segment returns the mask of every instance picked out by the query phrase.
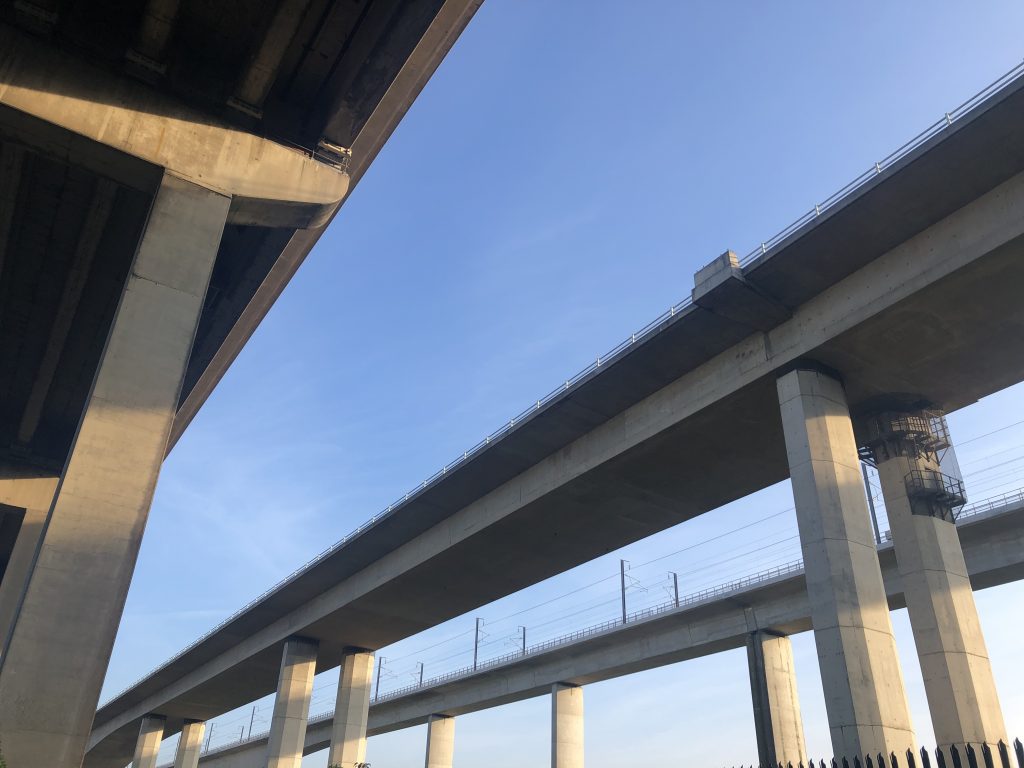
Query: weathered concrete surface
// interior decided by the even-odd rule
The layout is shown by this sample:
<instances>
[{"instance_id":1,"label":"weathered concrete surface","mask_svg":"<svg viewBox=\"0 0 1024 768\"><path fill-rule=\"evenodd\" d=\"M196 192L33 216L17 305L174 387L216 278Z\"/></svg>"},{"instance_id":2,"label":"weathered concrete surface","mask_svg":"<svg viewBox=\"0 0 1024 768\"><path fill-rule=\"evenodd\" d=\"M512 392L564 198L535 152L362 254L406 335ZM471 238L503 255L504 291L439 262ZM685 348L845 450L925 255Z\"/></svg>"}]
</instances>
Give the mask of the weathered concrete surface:
<instances>
[{"instance_id":1,"label":"weathered concrete surface","mask_svg":"<svg viewBox=\"0 0 1024 768\"><path fill-rule=\"evenodd\" d=\"M886 391L918 391L950 411L1024 377L1024 361L1005 355L1024 327L1024 309L1014 288L1024 277L1024 178L1016 176L994 188L988 185L1024 164L1024 141L1010 141L1023 125L1024 102L1013 96L937 140L743 272L743 279L792 310L792 317L764 334L697 306L681 311L615 363L599 368L550 405L525 418L504 438L413 495L409 500L183 655L98 711L89 766L116 768L136 719L148 710L166 713L171 729L181 717L207 718L274 690L276 645L296 630L320 640L323 667L339 664L345 646L377 648L609 551L786 478L788 471L773 372L799 357L812 356L842 371L852 403ZM938 183L969 159L973 171L963 186ZM460 588L439 593L432 585L457 582ZM928 349L930 354L908 359L907 349ZM946 335L938 348L928 341L936 331ZM984 291L984 308L973 298ZM992 326L993 313L1005 321Z\"/></svg>"},{"instance_id":2,"label":"weathered concrete surface","mask_svg":"<svg viewBox=\"0 0 1024 768\"><path fill-rule=\"evenodd\" d=\"M759 762L761 766L798 765L807 757L791 642L788 637L759 630L749 634L747 646L750 680Z\"/></svg>"},{"instance_id":3,"label":"weathered concrete surface","mask_svg":"<svg viewBox=\"0 0 1024 768\"><path fill-rule=\"evenodd\" d=\"M913 513L904 480L912 469L938 471L938 463L921 457L897 455L878 462L878 470L909 615L922 673L937 745L986 743L994 747L1001 741L1009 742L966 564L955 524L939 518Z\"/></svg>"},{"instance_id":4,"label":"weathered concrete surface","mask_svg":"<svg viewBox=\"0 0 1024 768\"><path fill-rule=\"evenodd\" d=\"M311 696L316 667L317 642L296 638L288 640L284 645L277 692L268 743L267 768L300 768L301 764Z\"/></svg>"},{"instance_id":5,"label":"weathered concrete surface","mask_svg":"<svg viewBox=\"0 0 1024 768\"><path fill-rule=\"evenodd\" d=\"M23 588L0 659L0 742L10 765L44 765L48 768L78 768L82 762L98 698L166 446L180 387L228 208L228 198L169 175L164 179L123 294L80 428L46 520L27 586Z\"/></svg>"},{"instance_id":6,"label":"weathered concrete surface","mask_svg":"<svg viewBox=\"0 0 1024 768\"><path fill-rule=\"evenodd\" d=\"M688 606L536 654L456 680L371 705L368 732L372 736L426 723L431 714L461 715L548 694L554 682L565 681L585 685L746 646L752 627L790 635L811 630L810 609L802 572L774 579L704 603ZM1024 578L1024 502L1019 501L965 521L958 527L974 589L999 585ZM250 741L221 749L203 758L201 764L210 768L259 768L266 742L265 734ZM879 552L890 610L906 607L892 544L882 545ZM307 731L305 754L328 748L333 724L330 717L312 722Z\"/></svg>"},{"instance_id":7,"label":"weathered concrete surface","mask_svg":"<svg viewBox=\"0 0 1024 768\"><path fill-rule=\"evenodd\" d=\"M798 368L778 378L778 390L815 638L833 747L836 756L905 754L908 749L917 750L870 519L862 484L859 456L843 385L835 378L818 370Z\"/></svg>"},{"instance_id":8,"label":"weathered concrete surface","mask_svg":"<svg viewBox=\"0 0 1024 768\"><path fill-rule=\"evenodd\" d=\"M157 759L164 730L164 718L156 716L147 716L142 721L131 768L156 768Z\"/></svg>"},{"instance_id":9,"label":"weathered concrete surface","mask_svg":"<svg viewBox=\"0 0 1024 768\"><path fill-rule=\"evenodd\" d=\"M455 725L455 717L441 715L431 715L427 724L427 732L425 768L452 768L454 751Z\"/></svg>"},{"instance_id":10,"label":"weathered concrete surface","mask_svg":"<svg viewBox=\"0 0 1024 768\"><path fill-rule=\"evenodd\" d=\"M555 682L551 690L552 715L551 720L551 768L584 768L584 726L583 687L575 685Z\"/></svg>"},{"instance_id":11,"label":"weathered concrete surface","mask_svg":"<svg viewBox=\"0 0 1024 768\"><path fill-rule=\"evenodd\" d=\"M366 753L367 726L374 658L373 652L352 651L346 654L341 662L336 702L334 723L327 765L341 768L355 768L365 761Z\"/></svg>"},{"instance_id":12,"label":"weathered concrete surface","mask_svg":"<svg viewBox=\"0 0 1024 768\"><path fill-rule=\"evenodd\" d=\"M182 728L174 759L173 768L197 768L202 747L205 730L205 722L190 721L185 723Z\"/></svg>"}]
</instances>

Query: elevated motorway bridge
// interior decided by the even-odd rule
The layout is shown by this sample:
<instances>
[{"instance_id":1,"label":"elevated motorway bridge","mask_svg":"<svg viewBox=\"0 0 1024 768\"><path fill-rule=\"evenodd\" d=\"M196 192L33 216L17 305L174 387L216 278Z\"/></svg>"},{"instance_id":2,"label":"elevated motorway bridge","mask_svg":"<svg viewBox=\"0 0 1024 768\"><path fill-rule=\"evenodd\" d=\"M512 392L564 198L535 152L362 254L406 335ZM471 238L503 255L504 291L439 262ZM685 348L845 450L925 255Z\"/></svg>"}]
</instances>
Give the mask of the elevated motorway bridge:
<instances>
[{"instance_id":1,"label":"elevated motorway bridge","mask_svg":"<svg viewBox=\"0 0 1024 768\"><path fill-rule=\"evenodd\" d=\"M552 686L561 682L581 686L746 646L755 633L766 631L788 635L811 630L810 607L801 563L795 563L680 599L679 607L672 602L630 615L627 624L612 620L483 664L477 670L465 669L384 695L370 703L367 735L372 736L427 723L431 716L455 717L551 693ZM1024 494L1020 491L974 505L957 522L973 587L979 590L1024 579ZM262 733L236 743L207 751L198 762L208 768L261 768L270 734ZM891 540L878 547L890 610L906 607ZM329 747L334 724L333 711L309 718L303 754L310 754Z\"/></svg>"},{"instance_id":2,"label":"elevated motorway bridge","mask_svg":"<svg viewBox=\"0 0 1024 768\"><path fill-rule=\"evenodd\" d=\"M0 354L5 362L0 377L0 742L9 765L80 768L162 462L341 206L477 9L479 0L0 0Z\"/></svg>"},{"instance_id":3,"label":"elevated motorway bridge","mask_svg":"<svg viewBox=\"0 0 1024 768\"><path fill-rule=\"evenodd\" d=\"M1024 275L1024 83L1017 71L989 93L947 117L939 128L893 158L741 265L729 252L696 275L692 299L542 402L296 574L97 710L85 765L122 768L149 716L158 714L163 734L175 733L187 721L210 718L272 693L288 670L328 669L343 663L352 648L378 649L612 550L792 477L825 684L836 692L828 707L837 755L902 751L914 741L902 688L880 684L900 676L865 504L859 481L858 446L878 464L889 510L907 525L894 527L905 580L913 580L915 626L965 578L956 543L943 505L956 505L957 490L945 494L933 462L940 411L954 411L1024 378L1024 307L1018 294ZM926 570L944 574L947 586L936 590L917 580ZM958 723L942 722L935 730L964 741ZM914 418L878 418L879 402ZM998 724L978 730L970 739L988 741ZM936 553L954 558L923 567ZM990 701L984 682L974 699ZM878 674L851 675L857 664ZM920 487L903 484L911 476L921 478ZM941 663L962 662L942 651Z\"/></svg>"}]
</instances>

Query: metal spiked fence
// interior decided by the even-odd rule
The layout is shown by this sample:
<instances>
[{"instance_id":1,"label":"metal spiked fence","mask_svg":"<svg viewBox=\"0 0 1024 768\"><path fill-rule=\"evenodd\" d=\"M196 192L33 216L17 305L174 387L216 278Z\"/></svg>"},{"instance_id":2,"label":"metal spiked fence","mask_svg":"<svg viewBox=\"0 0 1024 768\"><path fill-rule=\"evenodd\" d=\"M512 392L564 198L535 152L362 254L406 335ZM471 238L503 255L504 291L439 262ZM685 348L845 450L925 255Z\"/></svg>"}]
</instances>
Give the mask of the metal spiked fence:
<instances>
[{"instance_id":1,"label":"metal spiked fence","mask_svg":"<svg viewBox=\"0 0 1024 768\"><path fill-rule=\"evenodd\" d=\"M917 753L909 749L901 756L892 751L887 757L883 754L848 757L833 757L829 761L809 759L796 765L791 762L772 765L752 764L749 768L1024 768L1024 746L1019 739L1015 739L1011 747L1001 740L994 747L987 744L955 744L945 748L935 748L931 753L923 746ZM742 764L739 768L748 768Z\"/></svg>"}]
</instances>

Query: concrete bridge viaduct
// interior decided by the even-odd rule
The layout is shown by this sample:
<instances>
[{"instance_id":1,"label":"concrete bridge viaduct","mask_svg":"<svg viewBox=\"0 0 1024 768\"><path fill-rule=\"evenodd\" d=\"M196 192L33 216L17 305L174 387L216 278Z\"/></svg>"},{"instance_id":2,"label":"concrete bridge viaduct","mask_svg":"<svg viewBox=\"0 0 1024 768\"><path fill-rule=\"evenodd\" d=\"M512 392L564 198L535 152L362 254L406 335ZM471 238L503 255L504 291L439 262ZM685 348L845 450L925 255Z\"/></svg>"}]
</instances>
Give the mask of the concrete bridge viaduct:
<instances>
[{"instance_id":1,"label":"concrete bridge viaduct","mask_svg":"<svg viewBox=\"0 0 1024 768\"><path fill-rule=\"evenodd\" d=\"M1016 75L883 164L742 263L728 252L699 272L689 300L430 479L354 534L96 711L86 766L121 768L135 752L138 768L152 766L160 737L185 729L176 766L194 767L193 743L203 721L277 691L266 764L296 767L304 747L309 698L314 671L343 665L330 762L352 768L365 738L370 652L600 555L790 477L803 549L808 617L815 634L834 751L839 755L902 753L915 746L889 615L886 589L861 484L860 459L877 465L892 529L897 567L920 658L935 732L940 743L995 743L1006 735L954 516L963 501L962 484L942 472L940 458L951 442L942 415L1024 379L1024 302L1024 89ZM554 765L579 765L579 690L557 687ZM432 744L450 743L448 724L438 719Z\"/></svg>"},{"instance_id":2,"label":"concrete bridge viaduct","mask_svg":"<svg viewBox=\"0 0 1024 768\"><path fill-rule=\"evenodd\" d=\"M81 765L162 460L215 386L472 16L480 0L126 0L5 0L0 3L0 354L5 362L0 378L0 741L7 764L19 768L77 768Z\"/></svg>"},{"instance_id":3,"label":"concrete bridge viaduct","mask_svg":"<svg viewBox=\"0 0 1024 768\"><path fill-rule=\"evenodd\" d=\"M445 743L453 743L455 717L541 695L552 695L552 706L574 706L576 723L583 724L582 691L567 703L553 687L578 687L674 663L747 646L761 765L799 763L808 759L788 635L811 630L810 608L803 570L798 567L736 585L719 595L682 602L678 609L670 603L645 615L562 642L557 641L463 675L399 691L369 702L366 737L428 723L432 735L440 728L445 728ZM1024 495L1018 493L975 510L966 510L958 528L972 585L976 590L1024 578ZM269 733L210 751L198 760L206 768L261 768L265 759ZM879 555L890 611L907 606L891 540L879 545ZM309 754L330 747L333 734L340 729L331 713L309 719L303 752ZM436 740L427 745L428 765L452 768L450 747L440 756Z\"/></svg>"}]
</instances>

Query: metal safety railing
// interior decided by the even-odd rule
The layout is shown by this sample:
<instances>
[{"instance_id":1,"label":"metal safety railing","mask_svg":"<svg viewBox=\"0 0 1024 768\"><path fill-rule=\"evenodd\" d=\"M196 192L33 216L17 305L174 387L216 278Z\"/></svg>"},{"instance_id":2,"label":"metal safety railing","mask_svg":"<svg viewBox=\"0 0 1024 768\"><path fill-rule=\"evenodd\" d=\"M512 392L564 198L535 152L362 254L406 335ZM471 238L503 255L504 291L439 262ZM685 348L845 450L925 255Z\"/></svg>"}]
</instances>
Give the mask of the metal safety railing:
<instances>
[{"instance_id":1,"label":"metal safety railing","mask_svg":"<svg viewBox=\"0 0 1024 768\"><path fill-rule=\"evenodd\" d=\"M946 113L937 121L861 174L772 237L766 240L739 261L740 266L746 266L765 255L832 208L860 190L933 138L946 131L975 108L1020 78L1024 73L1024 62L1016 66L951 111Z\"/></svg>"},{"instance_id":2,"label":"metal safety railing","mask_svg":"<svg viewBox=\"0 0 1024 768\"><path fill-rule=\"evenodd\" d=\"M104 702L101 707L120 697L146 679L175 661L248 611L276 591L282 588L370 528L376 525L452 471L464 464L551 404L561 399L583 381L604 367L618 361L639 343L651 336L693 303L689 295L656 318L547 394L533 403L469 449L325 550L256 597L188 645L165 663L155 668ZM742 267L769 253L799 230L848 197L928 141L949 128L975 108L1024 76L1024 61L994 81L889 155L775 235L762 243L739 262Z\"/></svg>"}]
</instances>

